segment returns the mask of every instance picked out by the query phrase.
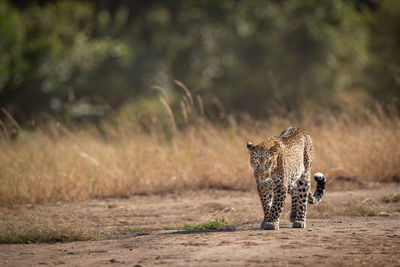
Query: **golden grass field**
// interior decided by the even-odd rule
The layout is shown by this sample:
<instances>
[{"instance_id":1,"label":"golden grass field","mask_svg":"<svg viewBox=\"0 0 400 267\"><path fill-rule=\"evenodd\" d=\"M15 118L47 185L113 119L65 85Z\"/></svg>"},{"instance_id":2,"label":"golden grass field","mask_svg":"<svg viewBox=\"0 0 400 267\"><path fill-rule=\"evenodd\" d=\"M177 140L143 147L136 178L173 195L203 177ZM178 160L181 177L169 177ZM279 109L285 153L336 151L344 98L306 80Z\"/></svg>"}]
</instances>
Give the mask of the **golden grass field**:
<instances>
[{"instance_id":1,"label":"golden grass field","mask_svg":"<svg viewBox=\"0 0 400 267\"><path fill-rule=\"evenodd\" d=\"M110 122L103 123L102 134L92 126L78 127L64 127L55 121L51 121L32 132L21 131L16 141L10 141L4 133L0 139L0 184L0 205L53 202L60 200L82 200L104 196L121 197L133 194L146 194L172 192L178 192L188 189L218 189L249 190L254 187L245 141L259 142L272 135L279 135L286 127L293 126L304 127L310 132L314 143L314 151L313 172L321 171L326 175L329 187L339 189L343 180L359 183L397 181L400 176L400 115L389 108L384 112L382 106L377 105L373 112L366 109L358 110L347 109L336 113L322 110L304 115L302 119L290 119L296 116L281 116L277 113L265 121L256 121L244 116L236 120L234 116L226 116L222 123L214 122L201 115L204 111L188 101L189 93L181 112L173 112L163 96L160 105L164 105L166 116L153 119L152 130L145 130L137 120L120 116ZM176 125L181 116L183 123ZM167 125L168 129L163 128L159 125Z\"/></svg>"}]
</instances>

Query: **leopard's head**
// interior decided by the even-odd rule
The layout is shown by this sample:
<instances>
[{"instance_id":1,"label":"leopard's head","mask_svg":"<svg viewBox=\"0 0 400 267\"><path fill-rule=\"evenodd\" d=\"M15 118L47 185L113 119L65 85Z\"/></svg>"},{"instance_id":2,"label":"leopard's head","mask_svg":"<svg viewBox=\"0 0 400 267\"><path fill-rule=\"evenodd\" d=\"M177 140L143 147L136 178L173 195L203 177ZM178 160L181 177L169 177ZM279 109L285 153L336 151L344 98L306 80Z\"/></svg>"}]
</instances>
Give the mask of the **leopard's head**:
<instances>
[{"instance_id":1,"label":"leopard's head","mask_svg":"<svg viewBox=\"0 0 400 267\"><path fill-rule=\"evenodd\" d=\"M247 146L250 156L250 163L254 171L254 176L258 179L264 179L269 177L273 173L277 166L278 156L280 150L280 146L279 141L273 138L268 139L268 140L257 145L253 145L251 142L247 142Z\"/></svg>"}]
</instances>

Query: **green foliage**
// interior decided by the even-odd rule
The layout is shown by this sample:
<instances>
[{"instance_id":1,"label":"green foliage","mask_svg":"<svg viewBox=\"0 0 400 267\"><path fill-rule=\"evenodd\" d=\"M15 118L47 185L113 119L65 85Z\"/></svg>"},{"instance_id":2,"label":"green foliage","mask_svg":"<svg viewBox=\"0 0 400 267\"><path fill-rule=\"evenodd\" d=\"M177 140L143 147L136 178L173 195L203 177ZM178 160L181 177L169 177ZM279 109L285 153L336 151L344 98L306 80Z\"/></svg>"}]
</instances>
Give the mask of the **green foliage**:
<instances>
[{"instance_id":1,"label":"green foliage","mask_svg":"<svg viewBox=\"0 0 400 267\"><path fill-rule=\"evenodd\" d=\"M363 85L374 98L379 99L387 100L391 98L400 96L400 43L399 39L400 33L400 2L395 0L382 0L379 9L375 12L365 12L365 18L370 32L369 37L368 45L370 53L369 55L365 78Z\"/></svg>"},{"instance_id":2,"label":"green foliage","mask_svg":"<svg viewBox=\"0 0 400 267\"><path fill-rule=\"evenodd\" d=\"M23 112L29 117L29 112L40 110L49 110L55 112L63 110L73 112L73 105L63 105L66 98L72 102L75 97L75 90L78 97L80 92L90 89L90 81L85 78L109 58L118 58L122 56L128 57L128 50L122 41L104 36L97 37L94 33L96 28L93 21L96 17L93 6L87 3L71 1L59 1L42 6L33 4L28 8L22 11L17 10L7 1L0 1L0 29L6 36L0 40L0 72L2 76L0 83L0 92L1 96L0 105L5 106L12 112L18 114Z\"/></svg>"},{"instance_id":3,"label":"green foliage","mask_svg":"<svg viewBox=\"0 0 400 267\"><path fill-rule=\"evenodd\" d=\"M173 94L174 80L178 79L201 95L206 106L213 106L220 99L227 109L247 112L262 117L277 106L289 111L305 110L316 103L325 107L333 107L343 103L362 101L371 97L388 100L399 95L399 61L400 6L397 0L384 0L374 5L364 0L348 0L220 1L91 1L45 1L13 2L5 0L0 2L0 106L5 107L19 121L27 121L47 112L60 119L103 116L130 103L145 104L143 99L149 98L151 86L160 84L171 97L173 105L179 106ZM135 116L142 111L134 109ZM213 114L213 108L206 109Z\"/></svg>"},{"instance_id":4,"label":"green foliage","mask_svg":"<svg viewBox=\"0 0 400 267\"><path fill-rule=\"evenodd\" d=\"M219 219L217 218L212 221L208 221L198 224L192 225L194 224L186 224L182 226L164 226L163 229L168 230L176 230L195 231L214 230L221 230L225 225L226 227L227 223L224 218Z\"/></svg>"},{"instance_id":5,"label":"green foliage","mask_svg":"<svg viewBox=\"0 0 400 267\"><path fill-rule=\"evenodd\" d=\"M221 43L221 49L228 48L233 64L222 63L223 74L218 80L218 88L222 91L216 93L223 99L228 99L237 108L249 111L255 114L260 111L264 114L277 103L290 110L299 110L308 102L325 104L334 102L338 92L344 92L352 88L353 76L357 77L363 67L365 55L364 43L365 37L363 25L359 14L351 7L342 1L288 1L278 2L267 1L253 5L249 4L243 9L244 14L234 17L237 32L226 33L222 38L226 41ZM234 45L238 40L240 45Z\"/></svg>"}]
</instances>

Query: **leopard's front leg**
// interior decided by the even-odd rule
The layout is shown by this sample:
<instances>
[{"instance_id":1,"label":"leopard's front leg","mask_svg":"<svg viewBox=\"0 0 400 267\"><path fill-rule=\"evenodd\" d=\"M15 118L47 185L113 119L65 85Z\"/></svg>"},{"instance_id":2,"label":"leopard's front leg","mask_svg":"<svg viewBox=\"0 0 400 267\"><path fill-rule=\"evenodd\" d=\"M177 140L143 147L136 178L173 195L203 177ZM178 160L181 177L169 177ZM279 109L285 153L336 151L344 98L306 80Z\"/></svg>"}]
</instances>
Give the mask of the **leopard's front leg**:
<instances>
[{"instance_id":1,"label":"leopard's front leg","mask_svg":"<svg viewBox=\"0 0 400 267\"><path fill-rule=\"evenodd\" d=\"M257 188L261 202L263 208L264 214L264 219L262 223L261 224L261 229L264 229L265 227L272 203L272 186L270 182L271 181L261 181L257 179L256 181L257 183Z\"/></svg>"},{"instance_id":2,"label":"leopard's front leg","mask_svg":"<svg viewBox=\"0 0 400 267\"><path fill-rule=\"evenodd\" d=\"M274 190L274 194L271 208L267 218L267 221L264 226L263 229L268 230L279 230L279 221L283 208L284 203L286 198L287 191L287 187L285 183L278 183L280 184L276 184Z\"/></svg>"}]
</instances>

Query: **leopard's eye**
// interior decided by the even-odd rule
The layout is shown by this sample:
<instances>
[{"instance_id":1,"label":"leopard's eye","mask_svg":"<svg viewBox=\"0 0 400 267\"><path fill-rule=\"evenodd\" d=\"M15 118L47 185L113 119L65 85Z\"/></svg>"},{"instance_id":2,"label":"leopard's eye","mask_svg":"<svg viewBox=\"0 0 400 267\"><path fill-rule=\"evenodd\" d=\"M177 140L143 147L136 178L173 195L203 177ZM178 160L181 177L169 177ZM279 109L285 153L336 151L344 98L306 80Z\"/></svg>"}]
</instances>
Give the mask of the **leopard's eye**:
<instances>
[{"instance_id":1,"label":"leopard's eye","mask_svg":"<svg viewBox=\"0 0 400 267\"><path fill-rule=\"evenodd\" d=\"M253 165L254 166L258 164L258 160L255 158L251 158L250 162L252 166Z\"/></svg>"}]
</instances>

